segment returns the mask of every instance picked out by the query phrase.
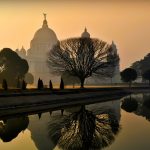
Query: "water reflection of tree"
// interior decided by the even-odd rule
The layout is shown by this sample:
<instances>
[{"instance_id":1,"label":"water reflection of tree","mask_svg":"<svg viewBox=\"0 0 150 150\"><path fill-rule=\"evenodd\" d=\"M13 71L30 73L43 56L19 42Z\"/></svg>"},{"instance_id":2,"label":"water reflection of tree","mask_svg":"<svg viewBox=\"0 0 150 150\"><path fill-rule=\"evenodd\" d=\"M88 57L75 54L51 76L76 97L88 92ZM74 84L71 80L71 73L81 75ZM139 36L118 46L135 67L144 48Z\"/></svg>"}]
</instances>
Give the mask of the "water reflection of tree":
<instances>
[{"instance_id":1,"label":"water reflection of tree","mask_svg":"<svg viewBox=\"0 0 150 150\"><path fill-rule=\"evenodd\" d=\"M0 137L3 141L4 142L8 142L17 137L17 136L20 132L25 130L27 127L29 123L29 121L28 117L24 116L23 117L19 117L8 119L2 121L4 122L0 122Z\"/></svg>"},{"instance_id":2,"label":"water reflection of tree","mask_svg":"<svg viewBox=\"0 0 150 150\"><path fill-rule=\"evenodd\" d=\"M113 142L116 134L118 133L119 129L119 124L118 120L115 119L115 117L111 117L114 115L107 114L103 114L95 115L91 112L85 109L84 105L80 110L80 111L73 113L69 116L64 116L60 121L56 120L50 123L49 126L49 134L51 138L58 146L64 150L79 150L100 149L109 145Z\"/></svg>"},{"instance_id":3,"label":"water reflection of tree","mask_svg":"<svg viewBox=\"0 0 150 150\"><path fill-rule=\"evenodd\" d=\"M149 122L150 120L150 95L148 94L143 94L143 101L144 99L142 107L142 114L141 112L142 116L144 116Z\"/></svg>"},{"instance_id":4,"label":"water reflection of tree","mask_svg":"<svg viewBox=\"0 0 150 150\"><path fill-rule=\"evenodd\" d=\"M131 97L131 96L128 98L124 98L121 105L121 108L128 112L132 112L137 110L138 106L138 104L137 100Z\"/></svg>"},{"instance_id":5,"label":"water reflection of tree","mask_svg":"<svg viewBox=\"0 0 150 150\"><path fill-rule=\"evenodd\" d=\"M142 101L140 96L138 99L138 96L135 100L135 98L128 97L130 98L124 98L124 100L122 102L121 108L128 112L132 112L139 116L142 116L146 118L146 120L150 121L150 94L143 94L142 99Z\"/></svg>"}]
</instances>

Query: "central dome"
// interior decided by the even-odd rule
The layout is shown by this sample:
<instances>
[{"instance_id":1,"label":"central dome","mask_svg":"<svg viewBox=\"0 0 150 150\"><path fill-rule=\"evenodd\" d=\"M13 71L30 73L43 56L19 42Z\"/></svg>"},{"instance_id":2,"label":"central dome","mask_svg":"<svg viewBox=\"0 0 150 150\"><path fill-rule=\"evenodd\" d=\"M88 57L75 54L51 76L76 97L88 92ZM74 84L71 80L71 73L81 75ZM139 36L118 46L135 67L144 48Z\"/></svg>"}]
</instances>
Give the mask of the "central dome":
<instances>
[{"instance_id":1,"label":"central dome","mask_svg":"<svg viewBox=\"0 0 150 150\"><path fill-rule=\"evenodd\" d=\"M44 18L42 27L36 31L33 38L30 43L30 49L28 51L28 56L33 58L34 57L43 58L41 57L46 57L47 54L54 45L57 44L58 40L56 35L54 31L48 27L48 24L46 18L46 14L44 14Z\"/></svg>"},{"instance_id":2,"label":"central dome","mask_svg":"<svg viewBox=\"0 0 150 150\"><path fill-rule=\"evenodd\" d=\"M41 28L35 32L35 34L32 41L41 42L39 43L45 42L43 43L47 42L51 42L50 41L53 43L55 41L57 41L57 37L54 31L48 27L48 26L47 22L46 17L43 22L43 24L42 28Z\"/></svg>"},{"instance_id":3,"label":"central dome","mask_svg":"<svg viewBox=\"0 0 150 150\"><path fill-rule=\"evenodd\" d=\"M45 41L52 41L50 40L54 41L52 40L57 40L57 38L55 32L49 28L39 28L41 29L37 30L34 36L33 40L40 41L40 42Z\"/></svg>"}]
</instances>

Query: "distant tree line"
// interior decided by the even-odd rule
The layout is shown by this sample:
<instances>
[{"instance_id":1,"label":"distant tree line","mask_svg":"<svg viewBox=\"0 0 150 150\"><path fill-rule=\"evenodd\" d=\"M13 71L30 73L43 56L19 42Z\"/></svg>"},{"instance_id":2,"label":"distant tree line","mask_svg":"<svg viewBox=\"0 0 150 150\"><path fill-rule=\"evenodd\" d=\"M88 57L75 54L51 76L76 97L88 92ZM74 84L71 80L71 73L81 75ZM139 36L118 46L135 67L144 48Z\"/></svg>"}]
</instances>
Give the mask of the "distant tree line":
<instances>
[{"instance_id":1,"label":"distant tree line","mask_svg":"<svg viewBox=\"0 0 150 150\"><path fill-rule=\"evenodd\" d=\"M143 81L148 80L150 84L150 53L148 53L144 58L138 61L134 62L131 66L131 68L135 69L137 73L138 78L139 77L143 77L142 78Z\"/></svg>"},{"instance_id":2,"label":"distant tree line","mask_svg":"<svg viewBox=\"0 0 150 150\"><path fill-rule=\"evenodd\" d=\"M148 54L145 57L139 61L135 61L131 66L132 67L124 69L121 73L120 73L122 81L124 82L128 82L130 87L131 86L132 81L136 80L138 77L141 78L142 78L142 82L148 81L150 86L150 53Z\"/></svg>"},{"instance_id":3,"label":"distant tree line","mask_svg":"<svg viewBox=\"0 0 150 150\"><path fill-rule=\"evenodd\" d=\"M44 89L44 87L43 80L39 78L37 84L37 89L40 90ZM27 84L25 81L26 80L23 80L19 87L15 87L23 90L26 90ZM8 84L6 79L3 79L2 86L2 87L4 90L8 90ZM60 84L59 88L61 89L59 90L63 90L65 87L65 85L63 79L61 78ZM52 90L53 90L53 85L51 79L49 82L49 89Z\"/></svg>"}]
</instances>

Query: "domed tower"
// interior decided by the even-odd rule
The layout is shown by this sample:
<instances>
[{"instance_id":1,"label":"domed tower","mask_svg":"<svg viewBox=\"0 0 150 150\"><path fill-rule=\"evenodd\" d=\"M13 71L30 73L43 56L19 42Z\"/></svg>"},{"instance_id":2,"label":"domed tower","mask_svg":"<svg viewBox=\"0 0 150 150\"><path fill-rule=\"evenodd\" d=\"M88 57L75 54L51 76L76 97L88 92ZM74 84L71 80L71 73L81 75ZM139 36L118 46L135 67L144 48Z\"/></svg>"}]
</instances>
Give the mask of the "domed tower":
<instances>
[{"instance_id":1,"label":"domed tower","mask_svg":"<svg viewBox=\"0 0 150 150\"><path fill-rule=\"evenodd\" d=\"M48 54L50 50L58 41L57 37L54 31L48 27L48 24L46 18L46 14L44 14L44 18L42 27L36 31L33 38L30 43L30 48L27 52L27 58L29 65L29 72L31 72L33 74L35 83L36 85L39 78L41 78L44 82L45 85L48 85L49 80L51 79L50 76L49 67L48 69L47 62Z\"/></svg>"},{"instance_id":2,"label":"domed tower","mask_svg":"<svg viewBox=\"0 0 150 150\"><path fill-rule=\"evenodd\" d=\"M17 49L15 51L21 58L26 59L26 51L22 45L22 48L20 49L21 50Z\"/></svg>"},{"instance_id":3,"label":"domed tower","mask_svg":"<svg viewBox=\"0 0 150 150\"><path fill-rule=\"evenodd\" d=\"M82 38L90 38L90 34L87 32L87 28L85 27L84 31L81 35Z\"/></svg>"}]
</instances>

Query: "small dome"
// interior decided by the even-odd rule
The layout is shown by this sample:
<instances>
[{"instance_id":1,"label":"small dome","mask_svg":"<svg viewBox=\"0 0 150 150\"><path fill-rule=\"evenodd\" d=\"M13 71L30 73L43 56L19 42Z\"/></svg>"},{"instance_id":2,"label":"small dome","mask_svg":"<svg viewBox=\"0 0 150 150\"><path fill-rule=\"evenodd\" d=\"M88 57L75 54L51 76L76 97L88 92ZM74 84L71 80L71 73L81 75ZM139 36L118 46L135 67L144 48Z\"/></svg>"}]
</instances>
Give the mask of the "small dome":
<instances>
[{"instance_id":1,"label":"small dome","mask_svg":"<svg viewBox=\"0 0 150 150\"><path fill-rule=\"evenodd\" d=\"M22 47L19 52L21 56L22 56L26 55L26 51L23 46Z\"/></svg>"},{"instance_id":2,"label":"small dome","mask_svg":"<svg viewBox=\"0 0 150 150\"><path fill-rule=\"evenodd\" d=\"M26 52L26 51L22 45L22 48L19 50L22 52Z\"/></svg>"},{"instance_id":3,"label":"small dome","mask_svg":"<svg viewBox=\"0 0 150 150\"><path fill-rule=\"evenodd\" d=\"M115 43L114 42L113 40L111 46L114 54L117 54L117 48Z\"/></svg>"},{"instance_id":4,"label":"small dome","mask_svg":"<svg viewBox=\"0 0 150 150\"><path fill-rule=\"evenodd\" d=\"M18 53L19 51L19 49L16 49L15 52Z\"/></svg>"},{"instance_id":5,"label":"small dome","mask_svg":"<svg viewBox=\"0 0 150 150\"><path fill-rule=\"evenodd\" d=\"M81 35L81 37L86 38L90 38L90 34L88 33L86 27L84 31Z\"/></svg>"}]
</instances>

